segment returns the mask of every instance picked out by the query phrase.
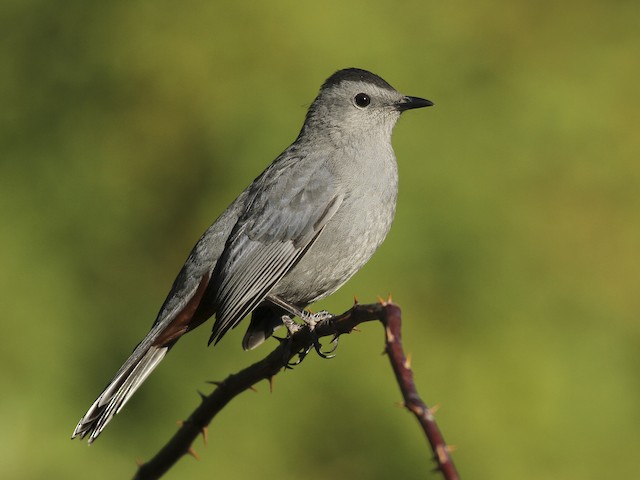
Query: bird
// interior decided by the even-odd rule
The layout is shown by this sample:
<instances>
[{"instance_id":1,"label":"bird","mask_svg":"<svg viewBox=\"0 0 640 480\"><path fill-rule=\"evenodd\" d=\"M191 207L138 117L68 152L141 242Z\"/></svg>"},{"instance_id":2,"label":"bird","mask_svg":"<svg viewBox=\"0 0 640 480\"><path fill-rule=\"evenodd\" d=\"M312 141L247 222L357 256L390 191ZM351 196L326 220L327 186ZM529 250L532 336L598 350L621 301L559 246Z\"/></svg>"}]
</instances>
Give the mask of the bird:
<instances>
[{"instance_id":1,"label":"bird","mask_svg":"<svg viewBox=\"0 0 640 480\"><path fill-rule=\"evenodd\" d=\"M434 105L430 100L401 94L378 75L359 68L346 68L336 72L325 81L308 110L299 135L231 204L202 235L179 272L149 332L142 340L78 423L71 438L88 438L89 445L95 440L182 336L215 316L209 343L216 343L247 316L252 316L241 346L246 350L258 347L283 324L290 325L295 316L311 324L317 316L305 310L311 304L333 293L365 265L386 237L395 215L398 187L398 168L391 142L392 130L403 111Z\"/></svg>"}]
</instances>

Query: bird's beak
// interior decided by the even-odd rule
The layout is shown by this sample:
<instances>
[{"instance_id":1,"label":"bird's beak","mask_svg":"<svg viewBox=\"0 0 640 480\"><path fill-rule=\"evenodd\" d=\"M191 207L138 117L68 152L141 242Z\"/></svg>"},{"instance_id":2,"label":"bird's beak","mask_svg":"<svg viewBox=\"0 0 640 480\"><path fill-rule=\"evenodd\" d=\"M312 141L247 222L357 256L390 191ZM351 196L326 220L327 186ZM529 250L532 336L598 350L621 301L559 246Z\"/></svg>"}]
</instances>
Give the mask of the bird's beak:
<instances>
[{"instance_id":1,"label":"bird's beak","mask_svg":"<svg viewBox=\"0 0 640 480\"><path fill-rule=\"evenodd\" d=\"M396 103L396 108L401 112L411 109L426 107L435 105L429 100L417 97L405 96L400 102Z\"/></svg>"}]
</instances>

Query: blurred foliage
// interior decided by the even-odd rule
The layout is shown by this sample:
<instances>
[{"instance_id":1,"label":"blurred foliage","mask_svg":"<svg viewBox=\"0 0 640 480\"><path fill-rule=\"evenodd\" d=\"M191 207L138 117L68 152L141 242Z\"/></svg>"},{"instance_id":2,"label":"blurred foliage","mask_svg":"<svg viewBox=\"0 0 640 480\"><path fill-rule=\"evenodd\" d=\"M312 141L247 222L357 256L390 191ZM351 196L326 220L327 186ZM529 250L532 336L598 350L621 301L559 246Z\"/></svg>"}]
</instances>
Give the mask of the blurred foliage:
<instances>
[{"instance_id":1,"label":"blurred foliage","mask_svg":"<svg viewBox=\"0 0 640 480\"><path fill-rule=\"evenodd\" d=\"M346 2L170 2L162 1L62 2L5 0L0 7L0 206L3 229L0 241L2 307L0 477L16 479L131 478L137 458L148 459L197 403L196 391L263 356L269 347L245 354L240 348L241 328L214 349L206 349L207 326L184 339L91 449L67 440L76 422L147 329L191 246L217 214L296 136L306 110L322 81L338 68L357 66L375 71L405 93L433 99L436 107L406 114L396 129L394 143L400 166L401 188L397 218L387 242L365 269L340 291L316 307L346 311L354 294L367 303L390 291L404 310L406 346L412 353L417 383L427 402L443 404L437 417L448 441L458 446L455 457L463 477L477 479L578 479L627 478L638 472L640 381L640 254L640 93L640 7L636 1ZM434 478L425 440L410 417L393 405L400 397L385 358L381 357L382 333L377 325L366 325L359 334L343 338L336 360L311 359L277 378L273 395L261 384L258 394L245 393L212 423L209 446L196 445L202 461L182 460L166 478L322 478L413 479Z\"/></svg>"}]
</instances>

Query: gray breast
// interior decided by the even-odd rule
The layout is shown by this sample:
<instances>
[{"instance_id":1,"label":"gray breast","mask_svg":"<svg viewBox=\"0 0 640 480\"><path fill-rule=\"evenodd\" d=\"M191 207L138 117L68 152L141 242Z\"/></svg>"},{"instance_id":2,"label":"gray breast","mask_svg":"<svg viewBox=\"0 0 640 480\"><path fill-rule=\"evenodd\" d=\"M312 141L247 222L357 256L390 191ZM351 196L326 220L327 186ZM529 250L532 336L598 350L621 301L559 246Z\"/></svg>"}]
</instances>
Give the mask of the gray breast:
<instances>
[{"instance_id":1,"label":"gray breast","mask_svg":"<svg viewBox=\"0 0 640 480\"><path fill-rule=\"evenodd\" d=\"M392 150L388 147L382 156L376 151L378 161L373 162L365 156L361 156L362 162L352 160L348 163L340 163L345 169L336 176L344 181L341 186L347 193L340 209L328 223L317 240L292 270L275 286L271 293L283 299L301 306L305 306L334 292L364 266L384 240L391 226L395 212L397 195L397 165Z\"/></svg>"}]
</instances>

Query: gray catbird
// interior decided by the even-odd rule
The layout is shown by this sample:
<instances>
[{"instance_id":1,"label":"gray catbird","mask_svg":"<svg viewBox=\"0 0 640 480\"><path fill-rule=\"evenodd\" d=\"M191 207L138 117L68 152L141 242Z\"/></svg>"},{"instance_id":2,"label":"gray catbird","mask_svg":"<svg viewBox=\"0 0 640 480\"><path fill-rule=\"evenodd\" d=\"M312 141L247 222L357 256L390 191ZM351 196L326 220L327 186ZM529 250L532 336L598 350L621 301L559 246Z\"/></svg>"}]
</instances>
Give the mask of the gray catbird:
<instances>
[{"instance_id":1,"label":"gray catbird","mask_svg":"<svg viewBox=\"0 0 640 480\"><path fill-rule=\"evenodd\" d=\"M270 336L277 327L297 316L310 321L314 316L304 311L306 306L335 292L367 262L387 235L395 213L398 181L396 160L391 144L392 129L403 111L433 105L429 100L402 95L381 78L365 70L349 68L337 72L327 79L308 111L301 131L297 138L219 217L196 244L178 275L151 329L77 425L72 438L89 436L89 443L94 441L181 336L216 314L210 342L217 341L251 312L251 321L243 342L244 349L254 348Z\"/></svg>"}]
</instances>

